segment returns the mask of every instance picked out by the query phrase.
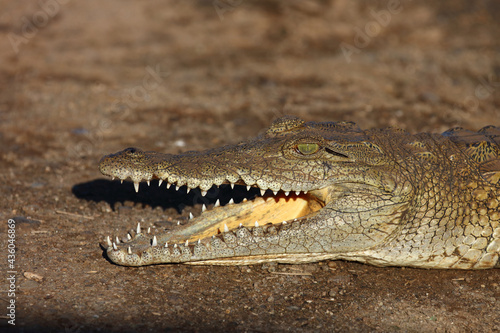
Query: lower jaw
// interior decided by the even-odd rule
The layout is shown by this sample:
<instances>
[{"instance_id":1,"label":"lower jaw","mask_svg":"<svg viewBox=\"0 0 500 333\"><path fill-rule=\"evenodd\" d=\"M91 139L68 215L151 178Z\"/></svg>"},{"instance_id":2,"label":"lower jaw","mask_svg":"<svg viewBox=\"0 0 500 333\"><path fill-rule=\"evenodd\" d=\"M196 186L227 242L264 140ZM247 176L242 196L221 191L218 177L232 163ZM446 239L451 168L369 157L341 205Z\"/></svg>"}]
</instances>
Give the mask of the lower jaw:
<instances>
[{"instance_id":1,"label":"lower jaw","mask_svg":"<svg viewBox=\"0 0 500 333\"><path fill-rule=\"evenodd\" d=\"M288 264L299 264L315 262L326 260L332 260L341 258L341 254L335 253L303 253L297 254L289 253L283 254L257 255L244 257L233 257L214 259L199 261L184 262L183 264L194 265L218 265L222 266L239 265L252 265L273 262Z\"/></svg>"}]
</instances>

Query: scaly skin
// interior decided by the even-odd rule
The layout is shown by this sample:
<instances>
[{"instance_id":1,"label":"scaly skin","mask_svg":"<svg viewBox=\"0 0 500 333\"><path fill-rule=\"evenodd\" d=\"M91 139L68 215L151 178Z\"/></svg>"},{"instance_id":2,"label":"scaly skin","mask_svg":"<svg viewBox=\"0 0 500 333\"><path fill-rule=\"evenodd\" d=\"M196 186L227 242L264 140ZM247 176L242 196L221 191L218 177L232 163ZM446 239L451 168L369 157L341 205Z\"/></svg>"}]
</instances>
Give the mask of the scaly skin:
<instances>
[{"instance_id":1,"label":"scaly skin","mask_svg":"<svg viewBox=\"0 0 500 333\"><path fill-rule=\"evenodd\" d=\"M147 152L132 148L102 158L98 167L102 173L122 180L130 178L138 189L139 182L156 179L178 187L186 185L188 189L199 188L203 195L213 186L228 184L259 188L263 194L253 200L216 206L196 217L171 231L152 234L138 227L136 232L129 233L126 240L106 241L107 255L116 264L134 266L164 263L215 264L251 264L269 261L299 263L331 259L355 260L379 266L407 266L429 268L483 269L498 266L500 251L500 128L491 126L476 132L456 128L441 134L410 134L398 129L362 130L353 123L307 122L295 117L284 117L275 121L263 135L242 143L199 152L191 152L175 155Z\"/></svg>"}]
</instances>

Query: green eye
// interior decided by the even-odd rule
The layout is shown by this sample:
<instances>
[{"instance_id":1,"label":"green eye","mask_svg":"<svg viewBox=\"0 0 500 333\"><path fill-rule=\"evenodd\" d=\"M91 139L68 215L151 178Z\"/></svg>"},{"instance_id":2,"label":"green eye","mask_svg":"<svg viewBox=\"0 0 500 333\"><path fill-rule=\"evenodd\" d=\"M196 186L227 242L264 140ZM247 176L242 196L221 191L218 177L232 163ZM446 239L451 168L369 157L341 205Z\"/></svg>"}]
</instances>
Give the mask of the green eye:
<instances>
[{"instance_id":1,"label":"green eye","mask_svg":"<svg viewBox=\"0 0 500 333\"><path fill-rule=\"evenodd\" d=\"M320 148L318 144L310 143L302 143L304 144L299 144L295 147L298 151L300 153L304 155L308 155L316 153Z\"/></svg>"}]
</instances>

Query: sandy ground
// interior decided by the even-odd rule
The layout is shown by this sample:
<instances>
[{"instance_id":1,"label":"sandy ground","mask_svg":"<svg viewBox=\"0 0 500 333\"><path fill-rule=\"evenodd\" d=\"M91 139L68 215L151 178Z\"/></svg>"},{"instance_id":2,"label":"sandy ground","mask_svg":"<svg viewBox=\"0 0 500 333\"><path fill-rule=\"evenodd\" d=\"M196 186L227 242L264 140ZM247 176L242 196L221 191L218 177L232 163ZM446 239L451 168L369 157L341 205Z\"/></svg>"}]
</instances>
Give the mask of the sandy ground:
<instances>
[{"instance_id":1,"label":"sandy ground","mask_svg":"<svg viewBox=\"0 0 500 333\"><path fill-rule=\"evenodd\" d=\"M132 146L172 153L208 148L239 141L255 135L283 113L318 121L351 120L363 128L397 126L412 132L441 132L456 125L476 130L489 124L500 125L500 5L495 1L265 1L224 0L206 1L72 1L68 0L4 1L0 1L0 231L2 288L0 298L0 329L15 332L233 331L238 332L500 332L500 270L474 271L449 271L375 267L342 261L300 265L265 265L242 267L196 267L172 264L128 269L107 262L99 245L107 234L122 235L139 221L146 226L199 213L201 207L194 197L162 188L142 186L138 195L130 183L113 182L101 176L96 167L101 156ZM8 262L8 219L15 219L15 260ZM15 326L9 324L8 308L15 301ZM13 282L15 297L8 292Z\"/></svg>"}]
</instances>

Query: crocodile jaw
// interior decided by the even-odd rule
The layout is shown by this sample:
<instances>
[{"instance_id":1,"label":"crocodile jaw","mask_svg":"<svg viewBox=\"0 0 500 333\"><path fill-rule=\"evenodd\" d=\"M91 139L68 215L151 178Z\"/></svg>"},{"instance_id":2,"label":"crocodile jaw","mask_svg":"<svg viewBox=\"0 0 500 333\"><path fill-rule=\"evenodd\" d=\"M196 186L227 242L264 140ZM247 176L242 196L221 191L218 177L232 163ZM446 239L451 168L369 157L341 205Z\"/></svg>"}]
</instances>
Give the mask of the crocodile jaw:
<instances>
[{"instance_id":1,"label":"crocodile jaw","mask_svg":"<svg viewBox=\"0 0 500 333\"><path fill-rule=\"evenodd\" d=\"M179 252L179 257L194 254L197 247L211 247L214 242L224 242L228 235L247 235L250 239L253 235L268 233L270 227L279 230L284 229L296 223L303 223L306 218L313 216L322 209L325 204L322 200L327 193L325 189L295 194L280 192L276 195L260 197L235 204L231 203L224 206L217 205L210 209L203 208L201 215L196 217L191 217L187 224L179 225L173 230L167 232L153 233L150 228L143 230L138 223L136 230L129 232L126 237L120 238L116 237L114 242L108 236L104 244L108 256L114 263L127 266L139 266L151 264L177 262L171 258L165 258L165 253L173 254ZM315 261L325 259L325 254L287 254L283 253L270 255L261 254L248 256L235 256L184 262L188 264L243 265L271 261L275 261L295 263Z\"/></svg>"}]
</instances>

